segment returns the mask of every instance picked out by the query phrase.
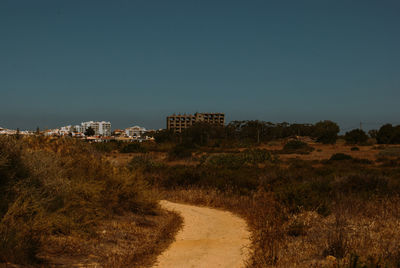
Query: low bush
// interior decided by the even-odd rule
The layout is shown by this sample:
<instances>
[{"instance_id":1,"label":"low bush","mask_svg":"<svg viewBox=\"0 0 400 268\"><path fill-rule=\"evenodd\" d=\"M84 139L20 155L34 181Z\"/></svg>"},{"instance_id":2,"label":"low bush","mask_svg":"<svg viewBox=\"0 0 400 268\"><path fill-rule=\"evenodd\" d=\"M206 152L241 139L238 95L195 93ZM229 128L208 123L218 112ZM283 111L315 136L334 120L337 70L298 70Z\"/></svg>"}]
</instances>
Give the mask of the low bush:
<instances>
[{"instance_id":1,"label":"low bush","mask_svg":"<svg viewBox=\"0 0 400 268\"><path fill-rule=\"evenodd\" d=\"M346 141L347 144L364 144L367 142L368 138L367 134L362 130L360 129L354 129L354 130L347 132L346 133L344 137Z\"/></svg>"},{"instance_id":2,"label":"low bush","mask_svg":"<svg viewBox=\"0 0 400 268\"><path fill-rule=\"evenodd\" d=\"M307 154L315 150L314 149L314 148L310 146L306 143L298 140L291 140L284 145L283 150L281 150L281 153L288 154L295 154L293 153L300 154Z\"/></svg>"},{"instance_id":3,"label":"low bush","mask_svg":"<svg viewBox=\"0 0 400 268\"><path fill-rule=\"evenodd\" d=\"M212 155L203 159L202 164L209 166L216 167L222 167L232 169L236 169L240 168L244 166L253 166L264 163L269 162L274 162L278 160L270 154L268 151L255 149L256 150L249 149L242 152L234 153L228 153L218 154Z\"/></svg>"}]
</instances>

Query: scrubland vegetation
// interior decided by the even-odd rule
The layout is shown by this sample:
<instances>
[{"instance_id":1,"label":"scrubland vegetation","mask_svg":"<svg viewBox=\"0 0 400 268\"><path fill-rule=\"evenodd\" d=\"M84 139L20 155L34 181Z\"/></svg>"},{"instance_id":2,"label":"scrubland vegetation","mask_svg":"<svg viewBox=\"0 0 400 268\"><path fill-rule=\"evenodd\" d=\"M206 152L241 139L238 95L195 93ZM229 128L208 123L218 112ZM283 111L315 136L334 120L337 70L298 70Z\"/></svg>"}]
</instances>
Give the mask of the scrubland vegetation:
<instances>
[{"instance_id":1,"label":"scrubland vegetation","mask_svg":"<svg viewBox=\"0 0 400 268\"><path fill-rule=\"evenodd\" d=\"M227 209L245 218L252 232L252 256L248 263L249 267L400 267L400 147L385 143L396 143L397 127L385 127L368 135L360 130L350 131L342 137L338 136L339 129L335 123L326 121L313 125L289 124L276 124L254 121L230 123L226 128L198 125L179 135L166 131L155 133L156 143L123 143L85 144L68 138L51 140L40 137L26 139L0 138L1 209L0 236L0 261L25 264L44 265L48 262L64 263L73 260L88 263L101 263L107 267L149 266L159 252L169 244L180 224L178 216L160 210L156 204L160 198ZM381 137L389 137L383 143Z\"/></svg>"},{"instance_id":2,"label":"scrubland vegetation","mask_svg":"<svg viewBox=\"0 0 400 268\"><path fill-rule=\"evenodd\" d=\"M53 140L42 137L17 138L13 137L0 137L0 206L0 262L28 265L45 266L56 263L63 264L67 267L80 263L102 263L114 267L123 267L135 265L149 265L173 237L173 233L179 228L180 220L177 215L161 211L157 204L157 195L150 189L140 173L121 168L116 168L106 161L87 144L69 138ZM125 237L121 237L121 232L126 233Z\"/></svg>"},{"instance_id":3,"label":"scrubland vegetation","mask_svg":"<svg viewBox=\"0 0 400 268\"><path fill-rule=\"evenodd\" d=\"M400 223L400 207L398 194L400 190L400 168L387 168L366 160L343 157L333 157L329 160L321 161L305 161L298 159L282 162L266 151L248 150L240 153L204 156L196 166L191 165L171 166L155 163L150 159L134 158L131 163L132 168L142 168L150 182L154 185L165 190L166 197L173 200L218 207L231 210L245 217L253 230L254 255L249 265L253 267L263 267L267 265L289 266L327 265L326 256L332 256L343 266L356 258L359 263L392 267L399 265Z\"/></svg>"},{"instance_id":4,"label":"scrubland vegetation","mask_svg":"<svg viewBox=\"0 0 400 268\"><path fill-rule=\"evenodd\" d=\"M253 133L253 140L249 143L249 136L232 140L229 145L211 132L202 130L193 135L194 128L180 137L163 139L161 144L170 144L170 149L162 158L151 153L134 155L128 165L132 170L141 170L150 184L164 192L165 198L175 201L210 206L229 210L246 218L253 233L252 257L248 263L249 267L264 267L268 266L289 267L400 267L400 204L400 150L397 146L373 145L377 143L360 130L349 132L338 145L332 145L326 140L333 139L332 123L329 123L329 136L319 132L324 139L311 135L312 140L296 137L290 138L286 137L266 142L259 142L257 128ZM246 147L236 146L247 143ZM321 145L322 140L329 145ZM336 133L335 142L339 138Z\"/></svg>"}]
</instances>

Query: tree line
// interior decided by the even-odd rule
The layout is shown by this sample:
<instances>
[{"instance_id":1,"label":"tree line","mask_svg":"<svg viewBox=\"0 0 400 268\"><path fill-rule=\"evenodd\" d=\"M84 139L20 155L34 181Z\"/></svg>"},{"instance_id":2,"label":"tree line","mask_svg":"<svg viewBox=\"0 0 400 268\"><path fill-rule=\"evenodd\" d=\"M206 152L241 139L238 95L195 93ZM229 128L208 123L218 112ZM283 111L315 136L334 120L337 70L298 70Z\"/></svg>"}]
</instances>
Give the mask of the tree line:
<instances>
[{"instance_id":1,"label":"tree line","mask_svg":"<svg viewBox=\"0 0 400 268\"><path fill-rule=\"evenodd\" d=\"M291 124L286 122L280 123L276 123L254 120L247 120L245 121L233 121L225 126L215 126L205 123L198 123L180 133L176 133L169 130L165 130L159 131L153 134L157 143L171 142L204 146L212 144L230 143L253 144L265 143L275 140L301 136L306 136L312 138L318 142L325 144L335 144L339 136L340 129L337 123L327 120L318 122L314 124L301 124L297 123ZM400 126L392 126L390 123L382 126L379 130L371 130L367 133L361 129L354 129L345 133L343 137L348 144L366 144L369 138L376 139L377 143L382 144L400 144Z\"/></svg>"}]
</instances>

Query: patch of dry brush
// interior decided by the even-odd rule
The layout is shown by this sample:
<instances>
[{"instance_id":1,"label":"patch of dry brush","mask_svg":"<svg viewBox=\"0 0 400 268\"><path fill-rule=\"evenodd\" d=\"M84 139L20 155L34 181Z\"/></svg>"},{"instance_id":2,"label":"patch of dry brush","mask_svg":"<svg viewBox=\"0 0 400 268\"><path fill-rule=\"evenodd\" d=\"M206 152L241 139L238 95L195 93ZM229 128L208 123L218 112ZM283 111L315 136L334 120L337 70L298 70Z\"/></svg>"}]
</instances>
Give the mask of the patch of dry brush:
<instances>
[{"instance_id":1,"label":"patch of dry brush","mask_svg":"<svg viewBox=\"0 0 400 268\"><path fill-rule=\"evenodd\" d=\"M48 262L74 264L81 261L106 263L110 267L121 267L128 263L139 263L147 266L165 244L170 242L180 223L179 217L174 214L164 213L157 207L158 195L149 188L141 173L113 166L87 144L69 138L53 140L43 137L15 138L17 137L0 137L0 262L6 262L25 265L44 265ZM127 242L134 237L132 243Z\"/></svg>"},{"instance_id":2,"label":"patch of dry brush","mask_svg":"<svg viewBox=\"0 0 400 268\"><path fill-rule=\"evenodd\" d=\"M176 201L227 209L245 218L249 224L252 232L252 256L248 263L248 267L334 267L351 267L356 264L370 265L374 267L398 267L400 263L400 201L398 197L377 199L365 202L355 199L343 197L335 203L332 214L325 217L314 211L303 210L296 213L291 213L276 201L273 193L260 190L256 192L251 196L240 196L228 191L221 191L213 189L194 189L167 190L164 197Z\"/></svg>"}]
</instances>

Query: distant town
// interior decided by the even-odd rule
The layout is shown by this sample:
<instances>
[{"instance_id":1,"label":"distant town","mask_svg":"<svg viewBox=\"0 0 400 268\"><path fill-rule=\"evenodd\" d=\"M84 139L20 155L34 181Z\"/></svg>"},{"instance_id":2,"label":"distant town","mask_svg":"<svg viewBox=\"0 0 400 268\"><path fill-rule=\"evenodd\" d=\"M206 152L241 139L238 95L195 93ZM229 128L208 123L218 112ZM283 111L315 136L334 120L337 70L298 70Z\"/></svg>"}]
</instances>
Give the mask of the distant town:
<instances>
[{"instance_id":1,"label":"distant town","mask_svg":"<svg viewBox=\"0 0 400 268\"><path fill-rule=\"evenodd\" d=\"M111 122L107 121L89 121L74 125L68 125L53 129L40 130L38 127L36 131L29 130L9 129L0 127L0 135L42 135L52 137L59 137L68 136L89 141L98 142L105 142L113 140L130 142L133 141L140 141L155 140L152 136L145 134L163 130L147 129L137 125L123 129L118 129L112 130ZM225 115L222 113L195 113L194 115L186 114L174 114L166 117L166 129L174 132L179 133L197 123L201 122L209 124L224 126L225 122Z\"/></svg>"}]
</instances>

